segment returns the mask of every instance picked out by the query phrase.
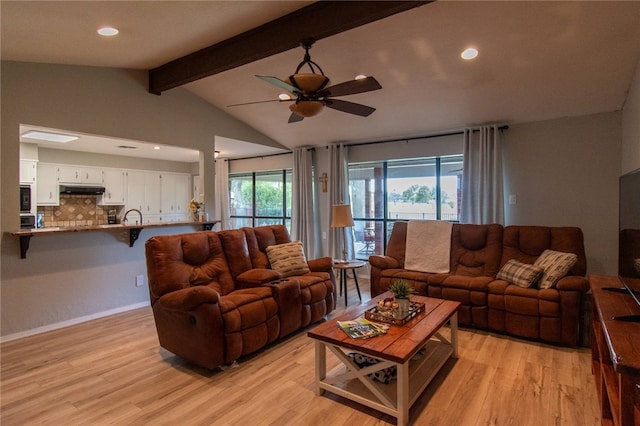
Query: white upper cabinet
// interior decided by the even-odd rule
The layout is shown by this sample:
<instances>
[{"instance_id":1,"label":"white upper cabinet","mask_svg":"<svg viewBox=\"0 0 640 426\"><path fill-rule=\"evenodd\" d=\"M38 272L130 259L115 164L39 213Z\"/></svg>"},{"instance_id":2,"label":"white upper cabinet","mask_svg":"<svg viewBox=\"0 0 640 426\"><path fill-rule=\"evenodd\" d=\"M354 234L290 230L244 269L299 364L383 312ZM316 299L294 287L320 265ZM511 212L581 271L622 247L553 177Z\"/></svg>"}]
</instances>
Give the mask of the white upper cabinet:
<instances>
[{"instance_id":1,"label":"white upper cabinet","mask_svg":"<svg viewBox=\"0 0 640 426\"><path fill-rule=\"evenodd\" d=\"M103 177L105 189L105 193L100 197L98 199L100 205L125 205L125 199L126 188L125 177L125 172L120 169L104 169L103 173Z\"/></svg>"},{"instance_id":2,"label":"white upper cabinet","mask_svg":"<svg viewBox=\"0 0 640 426\"><path fill-rule=\"evenodd\" d=\"M145 218L154 217L161 214L161 174L157 172L153 172L129 170L126 173L126 186L127 190L126 203L127 210L134 208L141 211Z\"/></svg>"},{"instance_id":3,"label":"white upper cabinet","mask_svg":"<svg viewBox=\"0 0 640 426\"><path fill-rule=\"evenodd\" d=\"M59 205L59 193L58 170L58 166L54 164L43 163L39 163L37 167L37 179L36 202L37 206L43 206L47 205L51 206L55 206Z\"/></svg>"},{"instance_id":4,"label":"white upper cabinet","mask_svg":"<svg viewBox=\"0 0 640 426\"><path fill-rule=\"evenodd\" d=\"M96 167L83 167L71 165L60 165L58 170L59 176L59 182L63 184L72 184L76 183L102 185L103 183L103 169Z\"/></svg>"},{"instance_id":5,"label":"white upper cabinet","mask_svg":"<svg viewBox=\"0 0 640 426\"><path fill-rule=\"evenodd\" d=\"M186 174L163 173L161 180L162 221L181 221L188 220L190 213L188 209L191 193L191 177Z\"/></svg>"},{"instance_id":6,"label":"white upper cabinet","mask_svg":"<svg viewBox=\"0 0 640 426\"><path fill-rule=\"evenodd\" d=\"M36 182L37 170L37 160L20 159L20 184L33 184Z\"/></svg>"}]
</instances>

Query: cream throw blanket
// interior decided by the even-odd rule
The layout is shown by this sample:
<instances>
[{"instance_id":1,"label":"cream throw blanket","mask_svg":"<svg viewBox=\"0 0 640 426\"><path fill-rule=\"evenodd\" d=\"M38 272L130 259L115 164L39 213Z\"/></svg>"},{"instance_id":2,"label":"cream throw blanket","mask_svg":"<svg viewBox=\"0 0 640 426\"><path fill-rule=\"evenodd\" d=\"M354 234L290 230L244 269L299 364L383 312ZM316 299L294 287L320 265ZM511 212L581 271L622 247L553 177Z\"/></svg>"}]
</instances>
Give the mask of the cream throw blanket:
<instances>
[{"instance_id":1,"label":"cream throw blanket","mask_svg":"<svg viewBox=\"0 0 640 426\"><path fill-rule=\"evenodd\" d=\"M451 245L452 223L445 221L417 220L408 222L406 241L405 264L405 269L423 272L436 273L448 273L450 270L450 253Z\"/></svg>"}]
</instances>

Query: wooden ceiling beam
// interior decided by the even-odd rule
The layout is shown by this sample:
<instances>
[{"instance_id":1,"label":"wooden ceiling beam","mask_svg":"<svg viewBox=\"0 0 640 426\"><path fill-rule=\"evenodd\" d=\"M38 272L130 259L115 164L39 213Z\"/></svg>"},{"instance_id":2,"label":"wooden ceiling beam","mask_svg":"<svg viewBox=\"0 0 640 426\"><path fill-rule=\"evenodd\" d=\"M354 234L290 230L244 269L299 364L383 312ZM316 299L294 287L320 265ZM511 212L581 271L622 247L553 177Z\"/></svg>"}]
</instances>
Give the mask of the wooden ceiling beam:
<instances>
[{"instance_id":1,"label":"wooden ceiling beam","mask_svg":"<svg viewBox=\"0 0 640 426\"><path fill-rule=\"evenodd\" d=\"M233 37L169 62L149 71L149 92L159 95L164 91L289 50L300 46L302 40L311 38L319 40L431 2L432 1L319 1L289 14Z\"/></svg>"}]
</instances>

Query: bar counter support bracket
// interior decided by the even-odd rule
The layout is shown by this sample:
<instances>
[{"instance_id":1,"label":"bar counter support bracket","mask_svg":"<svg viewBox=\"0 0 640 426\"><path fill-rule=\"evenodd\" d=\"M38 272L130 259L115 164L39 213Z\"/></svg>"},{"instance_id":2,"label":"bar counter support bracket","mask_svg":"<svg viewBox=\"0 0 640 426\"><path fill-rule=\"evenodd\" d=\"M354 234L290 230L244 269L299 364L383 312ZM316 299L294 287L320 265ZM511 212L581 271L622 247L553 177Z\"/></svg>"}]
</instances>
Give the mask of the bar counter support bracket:
<instances>
[{"instance_id":1,"label":"bar counter support bracket","mask_svg":"<svg viewBox=\"0 0 640 426\"><path fill-rule=\"evenodd\" d=\"M143 228L141 227L139 228L129 228L129 247L133 247L135 242L139 238L140 232L141 232Z\"/></svg>"},{"instance_id":2,"label":"bar counter support bracket","mask_svg":"<svg viewBox=\"0 0 640 426\"><path fill-rule=\"evenodd\" d=\"M22 259L26 259L26 254L29 248L30 240L32 236L33 235L23 235L19 237L20 251L20 258Z\"/></svg>"}]
</instances>

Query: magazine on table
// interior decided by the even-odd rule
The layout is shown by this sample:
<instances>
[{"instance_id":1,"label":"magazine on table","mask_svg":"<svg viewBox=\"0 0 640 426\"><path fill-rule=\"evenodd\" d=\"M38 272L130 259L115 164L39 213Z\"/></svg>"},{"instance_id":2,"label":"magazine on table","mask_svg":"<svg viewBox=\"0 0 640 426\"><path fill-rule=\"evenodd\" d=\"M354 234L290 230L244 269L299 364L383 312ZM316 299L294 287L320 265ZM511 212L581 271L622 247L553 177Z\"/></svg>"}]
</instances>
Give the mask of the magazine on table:
<instances>
[{"instance_id":1,"label":"magazine on table","mask_svg":"<svg viewBox=\"0 0 640 426\"><path fill-rule=\"evenodd\" d=\"M353 320L345 321L337 321L338 326L350 337L358 339L374 337L387 332L389 325L372 322L362 317Z\"/></svg>"}]
</instances>

